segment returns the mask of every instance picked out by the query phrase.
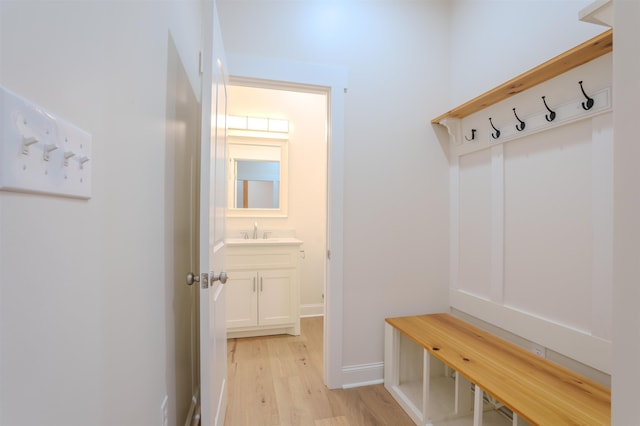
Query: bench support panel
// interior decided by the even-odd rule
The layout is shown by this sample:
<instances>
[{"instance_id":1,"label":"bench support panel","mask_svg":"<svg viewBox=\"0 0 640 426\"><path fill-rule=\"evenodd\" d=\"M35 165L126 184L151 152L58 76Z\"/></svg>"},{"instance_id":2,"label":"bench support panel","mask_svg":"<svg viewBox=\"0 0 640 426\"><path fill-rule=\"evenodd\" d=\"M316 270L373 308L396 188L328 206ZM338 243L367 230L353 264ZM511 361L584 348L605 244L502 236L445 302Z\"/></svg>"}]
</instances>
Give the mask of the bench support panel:
<instances>
[{"instance_id":1,"label":"bench support panel","mask_svg":"<svg viewBox=\"0 0 640 426\"><path fill-rule=\"evenodd\" d=\"M473 419L474 417L473 424L475 426L483 426L483 402L484 404L483 396L483 392L481 388L477 385L475 385L474 402L474 414Z\"/></svg>"},{"instance_id":2,"label":"bench support panel","mask_svg":"<svg viewBox=\"0 0 640 426\"><path fill-rule=\"evenodd\" d=\"M455 413L459 415L464 415L472 412L474 406L471 388L471 382L469 381L463 376L457 372L455 372Z\"/></svg>"}]
</instances>

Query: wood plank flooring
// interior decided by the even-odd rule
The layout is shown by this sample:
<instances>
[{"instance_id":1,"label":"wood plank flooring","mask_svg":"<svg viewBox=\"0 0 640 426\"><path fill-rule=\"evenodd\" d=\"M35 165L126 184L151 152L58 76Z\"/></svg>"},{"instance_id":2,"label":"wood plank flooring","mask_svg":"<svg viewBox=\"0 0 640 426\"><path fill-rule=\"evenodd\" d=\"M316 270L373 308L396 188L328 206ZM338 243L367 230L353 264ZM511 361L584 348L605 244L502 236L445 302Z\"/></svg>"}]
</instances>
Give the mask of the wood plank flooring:
<instances>
[{"instance_id":1,"label":"wood plank flooring","mask_svg":"<svg viewBox=\"0 0 640 426\"><path fill-rule=\"evenodd\" d=\"M322 382L323 317L301 319L301 336L271 336L228 340L228 381L229 399L224 426L414 426L413 422L387 392L382 384L357 388L329 390Z\"/></svg>"}]
</instances>

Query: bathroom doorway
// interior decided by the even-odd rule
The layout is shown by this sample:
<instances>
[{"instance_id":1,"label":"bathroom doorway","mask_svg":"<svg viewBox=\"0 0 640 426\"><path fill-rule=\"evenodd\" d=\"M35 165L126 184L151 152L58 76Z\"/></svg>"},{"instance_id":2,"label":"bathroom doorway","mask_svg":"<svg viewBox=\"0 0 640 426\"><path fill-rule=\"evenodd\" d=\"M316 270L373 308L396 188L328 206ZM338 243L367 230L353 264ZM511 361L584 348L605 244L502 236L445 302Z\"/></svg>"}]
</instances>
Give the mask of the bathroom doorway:
<instances>
[{"instance_id":1,"label":"bathroom doorway","mask_svg":"<svg viewBox=\"0 0 640 426\"><path fill-rule=\"evenodd\" d=\"M325 316L325 296L327 281L328 200L329 116L329 90L325 87L287 84L253 79L231 78L228 87L229 144L234 143L233 118L272 120L287 124L272 132L269 128L252 132L256 140L283 139L287 145L288 157L288 183L279 190L285 193L286 206L280 206L282 215L276 211L262 212L256 210L256 214L228 215L227 220L227 237L236 238L258 223L259 235L284 236L294 236L303 241L300 254L300 317ZM247 132L242 132L245 139Z\"/></svg>"}]
</instances>

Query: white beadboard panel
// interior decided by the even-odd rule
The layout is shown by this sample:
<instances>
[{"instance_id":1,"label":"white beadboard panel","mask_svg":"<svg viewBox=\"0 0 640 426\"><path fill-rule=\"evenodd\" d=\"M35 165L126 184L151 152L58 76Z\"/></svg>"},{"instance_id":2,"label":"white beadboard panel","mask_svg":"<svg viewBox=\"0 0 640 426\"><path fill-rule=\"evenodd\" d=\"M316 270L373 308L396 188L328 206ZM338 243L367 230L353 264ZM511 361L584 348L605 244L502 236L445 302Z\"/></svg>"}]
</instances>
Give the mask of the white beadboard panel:
<instances>
[{"instance_id":1,"label":"white beadboard panel","mask_svg":"<svg viewBox=\"0 0 640 426\"><path fill-rule=\"evenodd\" d=\"M596 369L611 374L612 342L548 319L542 318L520 310L482 299L459 290L450 290L450 301L451 307L473 316L501 328Z\"/></svg>"},{"instance_id":2,"label":"white beadboard panel","mask_svg":"<svg viewBox=\"0 0 640 426\"><path fill-rule=\"evenodd\" d=\"M492 213L492 158L490 150L483 150L459 157L459 265L458 288L481 297L489 298L491 293Z\"/></svg>"},{"instance_id":3,"label":"white beadboard panel","mask_svg":"<svg viewBox=\"0 0 640 426\"><path fill-rule=\"evenodd\" d=\"M504 294L506 306L577 329L589 332L591 325L591 291L593 254L592 186L591 120L584 120L543 133L524 138L505 145L505 235Z\"/></svg>"}]
</instances>

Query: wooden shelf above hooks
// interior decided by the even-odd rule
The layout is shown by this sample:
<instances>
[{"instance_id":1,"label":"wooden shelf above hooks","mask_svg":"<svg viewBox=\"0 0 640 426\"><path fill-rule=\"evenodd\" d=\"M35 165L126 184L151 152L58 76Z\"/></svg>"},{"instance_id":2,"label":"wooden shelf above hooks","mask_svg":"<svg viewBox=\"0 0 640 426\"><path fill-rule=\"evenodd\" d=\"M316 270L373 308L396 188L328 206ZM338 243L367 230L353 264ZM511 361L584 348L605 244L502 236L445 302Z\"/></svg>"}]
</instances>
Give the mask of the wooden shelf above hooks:
<instances>
[{"instance_id":1,"label":"wooden shelf above hooks","mask_svg":"<svg viewBox=\"0 0 640 426\"><path fill-rule=\"evenodd\" d=\"M431 120L431 124L439 124L444 118L463 118L494 104L537 85L561 74L610 52L613 50L613 30L609 29L597 36L551 59L475 98Z\"/></svg>"}]
</instances>

